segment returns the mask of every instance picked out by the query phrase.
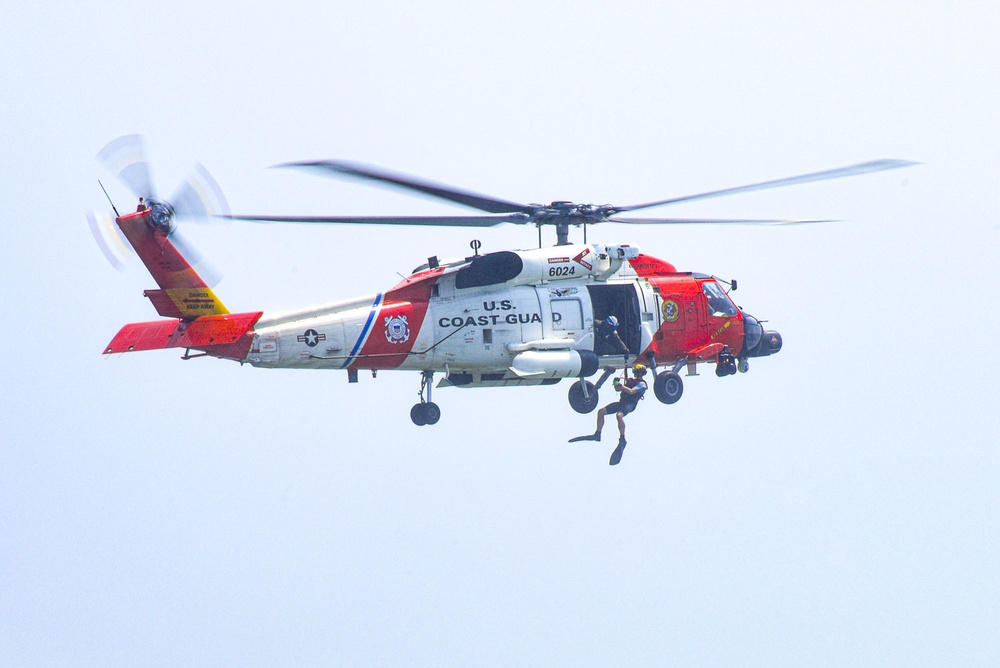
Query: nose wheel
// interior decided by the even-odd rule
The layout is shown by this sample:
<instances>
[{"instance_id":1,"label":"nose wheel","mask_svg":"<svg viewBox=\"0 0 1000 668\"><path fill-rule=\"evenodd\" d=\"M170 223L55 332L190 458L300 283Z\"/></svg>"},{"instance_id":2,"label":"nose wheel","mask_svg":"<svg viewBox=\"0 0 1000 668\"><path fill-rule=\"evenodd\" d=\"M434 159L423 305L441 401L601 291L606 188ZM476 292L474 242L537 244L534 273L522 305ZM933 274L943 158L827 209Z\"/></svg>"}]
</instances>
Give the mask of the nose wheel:
<instances>
[{"instance_id":1,"label":"nose wheel","mask_svg":"<svg viewBox=\"0 0 1000 668\"><path fill-rule=\"evenodd\" d=\"M433 371L423 371L421 377L421 385L419 394L420 398L420 403L415 404L410 411L410 417L412 422L418 426L432 425L437 423L441 416L441 411L437 404L431 402L431 396L433 376Z\"/></svg>"}]
</instances>

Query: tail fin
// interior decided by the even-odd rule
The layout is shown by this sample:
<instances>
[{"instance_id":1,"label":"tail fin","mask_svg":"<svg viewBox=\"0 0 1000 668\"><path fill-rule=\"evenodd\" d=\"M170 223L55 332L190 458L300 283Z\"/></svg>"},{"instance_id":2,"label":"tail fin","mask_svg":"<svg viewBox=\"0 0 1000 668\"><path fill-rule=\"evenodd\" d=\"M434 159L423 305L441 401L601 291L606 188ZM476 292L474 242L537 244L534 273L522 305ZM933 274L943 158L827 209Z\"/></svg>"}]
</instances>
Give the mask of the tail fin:
<instances>
[{"instance_id":1,"label":"tail fin","mask_svg":"<svg viewBox=\"0 0 1000 668\"><path fill-rule=\"evenodd\" d=\"M152 210L141 207L139 211L119 217L116 222L160 288L159 290L148 290L143 293L161 316L185 319L195 318L204 315L222 315L230 313L207 284L173 243L168 231L152 222Z\"/></svg>"}]
</instances>

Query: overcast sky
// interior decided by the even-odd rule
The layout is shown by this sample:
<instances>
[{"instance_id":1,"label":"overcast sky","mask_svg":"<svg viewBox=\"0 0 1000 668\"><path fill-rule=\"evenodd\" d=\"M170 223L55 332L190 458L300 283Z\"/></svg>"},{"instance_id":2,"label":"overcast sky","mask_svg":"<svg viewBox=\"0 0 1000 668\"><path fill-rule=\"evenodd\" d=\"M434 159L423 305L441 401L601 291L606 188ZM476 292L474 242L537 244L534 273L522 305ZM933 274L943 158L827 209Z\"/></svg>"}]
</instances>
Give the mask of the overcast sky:
<instances>
[{"instance_id":1,"label":"overcast sky","mask_svg":"<svg viewBox=\"0 0 1000 668\"><path fill-rule=\"evenodd\" d=\"M0 25L3 228L0 273L5 355L0 391L0 664L13 666L638 665L995 665L1000 660L998 559L997 258L1000 251L1000 5L983 2L693 3L507 2L345 3L22 3L8 8ZM740 280L735 301L782 333L785 349L733 377L690 377L678 405L645 401L629 419L629 445L621 466L606 465L612 444L566 444L594 423L568 408L567 383L541 388L436 391L442 422L418 429L407 417L420 385L416 373L384 373L349 386L343 372L264 370L213 359L182 361L178 350L105 357L100 352L122 324L158 318L141 291L155 285L136 260L119 274L105 261L86 227L86 211L108 209L98 178L122 210L134 202L94 156L111 138L145 134L159 189L169 194L197 159L218 179L235 213L314 214L458 214L468 210L364 185L268 167L287 160L356 159L513 201L631 204L884 158L920 161L914 168L649 211L660 215L819 218L843 222L789 228L595 227L590 240L632 244L681 268ZM215 291L232 311L282 310L383 291L431 255L461 258L476 237L487 251L534 246L535 229L507 226L483 231L219 225L184 231L226 276Z\"/></svg>"}]
</instances>

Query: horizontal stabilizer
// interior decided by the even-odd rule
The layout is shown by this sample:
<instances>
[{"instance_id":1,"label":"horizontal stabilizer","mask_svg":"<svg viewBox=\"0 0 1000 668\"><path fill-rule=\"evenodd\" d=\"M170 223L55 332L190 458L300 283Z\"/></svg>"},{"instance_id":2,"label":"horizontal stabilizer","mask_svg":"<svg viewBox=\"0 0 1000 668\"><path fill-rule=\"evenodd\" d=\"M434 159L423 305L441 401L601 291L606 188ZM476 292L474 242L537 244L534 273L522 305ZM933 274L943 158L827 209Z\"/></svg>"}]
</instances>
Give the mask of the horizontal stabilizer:
<instances>
[{"instance_id":1,"label":"horizontal stabilizer","mask_svg":"<svg viewBox=\"0 0 1000 668\"><path fill-rule=\"evenodd\" d=\"M248 313L201 316L193 320L170 319L170 320L128 324L123 327L105 349L104 354L109 354L158 349L179 348L209 349L215 346L227 346L238 343L251 329L263 312Z\"/></svg>"}]
</instances>

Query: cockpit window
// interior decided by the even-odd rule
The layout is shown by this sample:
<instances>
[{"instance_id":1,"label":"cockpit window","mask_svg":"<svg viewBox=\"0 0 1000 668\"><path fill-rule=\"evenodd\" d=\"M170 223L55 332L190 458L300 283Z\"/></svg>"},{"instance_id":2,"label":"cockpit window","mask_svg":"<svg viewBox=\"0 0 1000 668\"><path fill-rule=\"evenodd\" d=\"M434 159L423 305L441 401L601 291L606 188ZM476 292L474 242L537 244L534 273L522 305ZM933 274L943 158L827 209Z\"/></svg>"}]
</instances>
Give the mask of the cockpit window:
<instances>
[{"instance_id":1,"label":"cockpit window","mask_svg":"<svg viewBox=\"0 0 1000 668\"><path fill-rule=\"evenodd\" d=\"M707 298L709 315L717 317L731 317L737 315L737 308L720 286L714 281L707 281L703 283L704 294Z\"/></svg>"}]
</instances>

